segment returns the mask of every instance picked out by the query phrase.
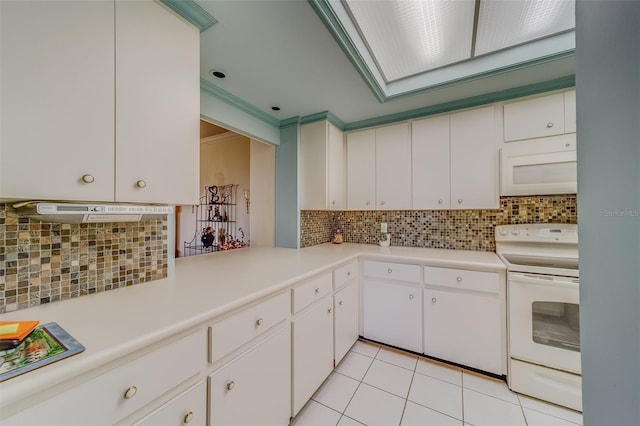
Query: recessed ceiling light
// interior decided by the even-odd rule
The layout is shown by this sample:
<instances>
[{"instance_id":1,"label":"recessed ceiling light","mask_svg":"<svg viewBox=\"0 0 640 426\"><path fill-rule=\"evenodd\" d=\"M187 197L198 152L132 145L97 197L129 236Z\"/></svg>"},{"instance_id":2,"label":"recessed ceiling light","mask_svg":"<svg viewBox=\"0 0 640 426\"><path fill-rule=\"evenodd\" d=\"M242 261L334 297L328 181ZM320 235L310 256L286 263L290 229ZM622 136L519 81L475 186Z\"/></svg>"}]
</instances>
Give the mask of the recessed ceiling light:
<instances>
[{"instance_id":1,"label":"recessed ceiling light","mask_svg":"<svg viewBox=\"0 0 640 426\"><path fill-rule=\"evenodd\" d=\"M222 79L226 77L226 76L223 72L216 70L211 70L210 72L212 76Z\"/></svg>"},{"instance_id":2,"label":"recessed ceiling light","mask_svg":"<svg viewBox=\"0 0 640 426\"><path fill-rule=\"evenodd\" d=\"M274 111L280 111L280 107L276 106L272 106L271 109Z\"/></svg>"}]
</instances>

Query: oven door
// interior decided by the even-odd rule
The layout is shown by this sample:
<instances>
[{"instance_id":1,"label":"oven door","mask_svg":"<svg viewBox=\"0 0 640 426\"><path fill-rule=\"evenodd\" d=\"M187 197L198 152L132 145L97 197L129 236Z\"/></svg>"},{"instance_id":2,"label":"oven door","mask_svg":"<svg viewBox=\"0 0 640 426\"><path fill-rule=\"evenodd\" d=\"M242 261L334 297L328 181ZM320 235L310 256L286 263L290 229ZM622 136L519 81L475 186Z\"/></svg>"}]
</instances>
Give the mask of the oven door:
<instances>
[{"instance_id":1,"label":"oven door","mask_svg":"<svg viewBox=\"0 0 640 426\"><path fill-rule=\"evenodd\" d=\"M579 288L578 278L509 272L508 277L510 357L574 373L580 374Z\"/></svg>"}]
</instances>

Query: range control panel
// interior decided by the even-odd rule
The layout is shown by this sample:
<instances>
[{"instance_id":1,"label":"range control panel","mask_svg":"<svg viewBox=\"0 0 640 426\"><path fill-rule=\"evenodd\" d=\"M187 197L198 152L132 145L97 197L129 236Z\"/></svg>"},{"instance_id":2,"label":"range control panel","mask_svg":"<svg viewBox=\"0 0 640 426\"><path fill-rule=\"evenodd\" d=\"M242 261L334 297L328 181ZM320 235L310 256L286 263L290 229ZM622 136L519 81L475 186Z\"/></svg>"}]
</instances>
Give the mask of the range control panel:
<instances>
[{"instance_id":1,"label":"range control panel","mask_svg":"<svg viewBox=\"0 0 640 426\"><path fill-rule=\"evenodd\" d=\"M504 225L496 226L495 231L496 242L524 242L557 243L578 244L577 224L516 224L514 225Z\"/></svg>"}]
</instances>

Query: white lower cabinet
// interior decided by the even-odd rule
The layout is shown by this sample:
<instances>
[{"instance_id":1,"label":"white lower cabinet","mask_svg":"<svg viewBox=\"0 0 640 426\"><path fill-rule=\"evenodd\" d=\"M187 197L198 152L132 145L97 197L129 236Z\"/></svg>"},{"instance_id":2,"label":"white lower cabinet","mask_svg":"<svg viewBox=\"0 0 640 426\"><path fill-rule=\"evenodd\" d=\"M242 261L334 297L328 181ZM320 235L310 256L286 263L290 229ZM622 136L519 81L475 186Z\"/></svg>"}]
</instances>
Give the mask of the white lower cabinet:
<instances>
[{"instance_id":1,"label":"white lower cabinet","mask_svg":"<svg viewBox=\"0 0 640 426\"><path fill-rule=\"evenodd\" d=\"M209 425L285 425L289 423L290 411L291 373L290 326L288 325L219 369L209 376Z\"/></svg>"},{"instance_id":2,"label":"white lower cabinet","mask_svg":"<svg viewBox=\"0 0 640 426\"><path fill-rule=\"evenodd\" d=\"M296 316L292 322L292 344L293 348L292 371L293 379L291 417L295 416L329 375L334 368L333 331L334 324L333 305L333 300L332 296L327 296Z\"/></svg>"},{"instance_id":3,"label":"white lower cabinet","mask_svg":"<svg viewBox=\"0 0 640 426\"><path fill-rule=\"evenodd\" d=\"M359 302L358 281L354 280L344 288L337 292L334 296L334 355L335 365L338 364L358 339L359 317Z\"/></svg>"},{"instance_id":4,"label":"white lower cabinet","mask_svg":"<svg viewBox=\"0 0 640 426\"><path fill-rule=\"evenodd\" d=\"M420 287L389 281L364 280L363 291L364 337L377 341L416 352L422 352L422 291Z\"/></svg>"},{"instance_id":5,"label":"white lower cabinet","mask_svg":"<svg viewBox=\"0 0 640 426\"><path fill-rule=\"evenodd\" d=\"M206 367L206 338L204 330L198 331L109 371L87 382L63 392L8 419L2 419L2 425L34 425L38 424L59 425L83 425L114 424L142 408L189 379L204 372Z\"/></svg>"},{"instance_id":6,"label":"white lower cabinet","mask_svg":"<svg viewBox=\"0 0 640 426\"><path fill-rule=\"evenodd\" d=\"M161 407L134 424L136 425L153 426L177 426L187 424L195 426L206 425L207 417L207 399L206 382L202 381L185 391Z\"/></svg>"},{"instance_id":7,"label":"white lower cabinet","mask_svg":"<svg viewBox=\"0 0 640 426\"><path fill-rule=\"evenodd\" d=\"M424 289L424 353L434 357L497 374L502 374L501 333L500 303L497 296L478 293L466 293L442 290Z\"/></svg>"}]
</instances>

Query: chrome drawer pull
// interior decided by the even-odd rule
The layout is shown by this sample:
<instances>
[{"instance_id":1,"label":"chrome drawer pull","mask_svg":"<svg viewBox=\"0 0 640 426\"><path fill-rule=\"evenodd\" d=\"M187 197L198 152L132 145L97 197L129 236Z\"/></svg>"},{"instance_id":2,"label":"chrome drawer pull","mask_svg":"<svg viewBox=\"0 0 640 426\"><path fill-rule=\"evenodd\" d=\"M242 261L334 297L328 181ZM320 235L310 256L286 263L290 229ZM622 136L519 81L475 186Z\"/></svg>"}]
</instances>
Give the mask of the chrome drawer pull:
<instances>
[{"instance_id":1,"label":"chrome drawer pull","mask_svg":"<svg viewBox=\"0 0 640 426\"><path fill-rule=\"evenodd\" d=\"M94 176L89 174L86 174L81 177L83 178L81 178L84 183L93 183L95 180Z\"/></svg>"},{"instance_id":2,"label":"chrome drawer pull","mask_svg":"<svg viewBox=\"0 0 640 426\"><path fill-rule=\"evenodd\" d=\"M256 321L256 326L261 326L263 323L263 319L261 318Z\"/></svg>"},{"instance_id":3,"label":"chrome drawer pull","mask_svg":"<svg viewBox=\"0 0 640 426\"><path fill-rule=\"evenodd\" d=\"M434 297L431 299L432 303L436 303L437 301L438 300Z\"/></svg>"},{"instance_id":4,"label":"chrome drawer pull","mask_svg":"<svg viewBox=\"0 0 640 426\"><path fill-rule=\"evenodd\" d=\"M185 416L182 422L186 424L191 422L193 418L193 412L188 412Z\"/></svg>"},{"instance_id":5,"label":"chrome drawer pull","mask_svg":"<svg viewBox=\"0 0 640 426\"><path fill-rule=\"evenodd\" d=\"M231 381L227 383L226 387L228 391L230 391L234 388L235 384L235 382L233 381Z\"/></svg>"}]
</instances>

